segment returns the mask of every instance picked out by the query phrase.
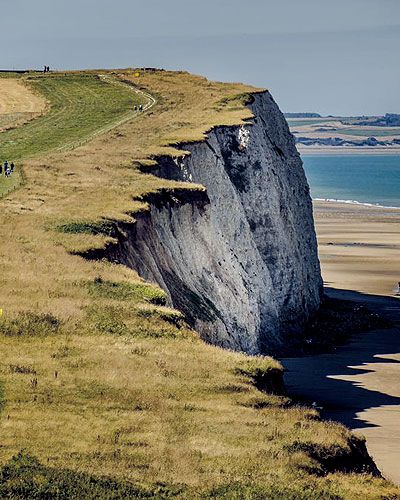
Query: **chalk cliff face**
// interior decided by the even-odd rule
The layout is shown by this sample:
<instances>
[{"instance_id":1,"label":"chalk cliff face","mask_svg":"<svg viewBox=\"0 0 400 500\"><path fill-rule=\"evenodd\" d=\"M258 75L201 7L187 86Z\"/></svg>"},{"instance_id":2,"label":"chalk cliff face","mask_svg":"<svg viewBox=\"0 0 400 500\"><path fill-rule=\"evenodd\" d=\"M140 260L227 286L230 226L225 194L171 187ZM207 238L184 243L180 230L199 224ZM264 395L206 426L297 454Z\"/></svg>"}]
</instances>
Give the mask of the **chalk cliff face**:
<instances>
[{"instance_id":1,"label":"chalk cliff face","mask_svg":"<svg viewBox=\"0 0 400 500\"><path fill-rule=\"evenodd\" d=\"M309 190L300 159L285 120L269 93L254 94L251 108L255 117L245 125L233 127L219 126L208 133L207 141L181 145L190 154L178 159L160 158L154 174L167 178L198 183L206 187L206 191L193 195L182 192L149 199L150 211L137 219L135 224L124 227L124 235L108 256L135 269L144 279L158 283L167 293L171 304L182 311L188 320L204 339L214 344L251 353L275 352L297 335L309 317L319 306L322 286Z\"/></svg>"}]
</instances>

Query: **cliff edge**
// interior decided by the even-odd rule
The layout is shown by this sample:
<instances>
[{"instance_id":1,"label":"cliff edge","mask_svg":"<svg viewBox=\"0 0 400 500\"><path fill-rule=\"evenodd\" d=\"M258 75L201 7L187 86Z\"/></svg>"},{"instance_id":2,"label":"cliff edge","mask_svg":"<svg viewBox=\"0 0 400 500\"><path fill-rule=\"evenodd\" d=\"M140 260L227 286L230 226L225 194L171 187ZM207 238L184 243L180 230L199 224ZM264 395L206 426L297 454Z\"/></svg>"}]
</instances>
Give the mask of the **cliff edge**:
<instances>
[{"instance_id":1,"label":"cliff edge","mask_svg":"<svg viewBox=\"0 0 400 500\"><path fill-rule=\"evenodd\" d=\"M206 341L216 345L253 354L280 352L296 335L319 306L322 290L322 285L310 195L301 160L286 121L268 91L251 94L249 104L254 118L239 126L218 126L211 129L204 140L180 144L181 156L160 156L150 172L166 179L202 184L207 190L194 197L159 196L150 198L150 209L137 217L135 223L124 225L117 245L108 249L108 258L132 267L146 280L157 283L167 292L170 304L184 313L188 321Z\"/></svg>"}]
</instances>

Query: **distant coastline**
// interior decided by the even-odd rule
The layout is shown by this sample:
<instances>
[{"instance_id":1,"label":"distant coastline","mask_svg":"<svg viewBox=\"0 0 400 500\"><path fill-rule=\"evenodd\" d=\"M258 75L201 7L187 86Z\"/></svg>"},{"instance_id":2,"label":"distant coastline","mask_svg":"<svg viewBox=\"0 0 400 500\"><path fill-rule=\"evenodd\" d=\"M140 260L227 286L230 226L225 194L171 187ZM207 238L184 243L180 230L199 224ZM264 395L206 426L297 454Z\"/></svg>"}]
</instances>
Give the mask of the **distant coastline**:
<instances>
[{"instance_id":1,"label":"distant coastline","mask_svg":"<svg viewBox=\"0 0 400 500\"><path fill-rule=\"evenodd\" d=\"M400 147L369 147L365 146L355 147L350 147L332 146L328 147L322 146L304 146L298 143L296 146L302 157L309 156L327 156L358 155L371 155L382 156L380 155L400 156Z\"/></svg>"},{"instance_id":2,"label":"distant coastline","mask_svg":"<svg viewBox=\"0 0 400 500\"><path fill-rule=\"evenodd\" d=\"M356 200L349 200L329 198L316 198L312 198L313 202L318 202L340 204L359 206L362 206L370 208L386 209L395 210L400 210L400 206L387 206L376 203L361 202Z\"/></svg>"},{"instance_id":3,"label":"distant coastline","mask_svg":"<svg viewBox=\"0 0 400 500\"><path fill-rule=\"evenodd\" d=\"M298 150L303 154L313 155L322 153L346 155L363 154L371 154L400 155L400 115L394 114L387 114L381 117L373 116L369 117L365 116L358 117L320 116L316 113L285 113L291 131L295 138Z\"/></svg>"}]
</instances>

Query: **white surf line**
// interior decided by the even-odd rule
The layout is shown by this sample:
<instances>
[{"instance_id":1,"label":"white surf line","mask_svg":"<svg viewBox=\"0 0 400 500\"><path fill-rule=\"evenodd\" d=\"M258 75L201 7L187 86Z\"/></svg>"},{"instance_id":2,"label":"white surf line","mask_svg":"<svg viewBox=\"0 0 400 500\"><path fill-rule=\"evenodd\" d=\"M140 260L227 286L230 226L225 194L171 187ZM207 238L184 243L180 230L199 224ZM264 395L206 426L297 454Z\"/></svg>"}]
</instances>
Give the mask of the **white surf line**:
<instances>
[{"instance_id":1,"label":"white surf line","mask_svg":"<svg viewBox=\"0 0 400 500\"><path fill-rule=\"evenodd\" d=\"M116 122L111 123L97 130L91 134L81 139L64 145L52 151L61 152L75 149L91 141L98 136L106 133L118 127L149 110L156 104L157 100L150 94L124 82L118 80L107 75L102 74L99 75L100 79L107 82L112 85L117 85L126 87L137 94L140 94L146 98L147 102L144 106L142 111L130 111L124 116Z\"/></svg>"}]
</instances>

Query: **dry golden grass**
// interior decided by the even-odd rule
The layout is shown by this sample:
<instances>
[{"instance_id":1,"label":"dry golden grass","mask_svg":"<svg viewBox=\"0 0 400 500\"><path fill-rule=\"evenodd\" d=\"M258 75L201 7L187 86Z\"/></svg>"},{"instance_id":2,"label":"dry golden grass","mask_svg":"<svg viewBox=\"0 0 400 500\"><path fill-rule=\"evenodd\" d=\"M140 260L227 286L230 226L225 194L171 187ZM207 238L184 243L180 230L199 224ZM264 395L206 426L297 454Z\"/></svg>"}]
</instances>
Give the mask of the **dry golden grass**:
<instances>
[{"instance_id":1,"label":"dry golden grass","mask_svg":"<svg viewBox=\"0 0 400 500\"><path fill-rule=\"evenodd\" d=\"M0 114L13 113L19 112L22 113L42 113L46 108L46 100L41 96L34 92L26 85L22 79L0 78Z\"/></svg>"},{"instance_id":2,"label":"dry golden grass","mask_svg":"<svg viewBox=\"0 0 400 500\"><path fill-rule=\"evenodd\" d=\"M5 78L0 78L0 130L14 126L20 125L32 119L45 112L47 105L46 100L40 95L36 93L29 87L25 83L23 79Z\"/></svg>"},{"instance_id":3,"label":"dry golden grass","mask_svg":"<svg viewBox=\"0 0 400 500\"><path fill-rule=\"evenodd\" d=\"M2 353L1 372L5 405L0 415L1 438L0 459L4 461L23 447L48 465L154 484L158 481L183 484L200 491L223 485L250 487L244 498L258 498L268 491L291 491L293 498L334 498L334 494L355 498L355 480L362 498L396 495L397 488L367 475L323 475L322 465L308 453L294 448L300 443L334 455L336 450L348 450L351 435L342 425L317 421L314 410L289 405L287 398L257 391L243 367L260 366L263 371L279 370L281 365L269 358L251 358L204 344L182 322L178 314L162 305L162 292L145 285L133 270L103 261L87 261L66 251L104 246L107 236L56 231L57 226L76 224L95 224L105 220L128 220L147 206L134 198L163 189L204 189L200 187L166 181L140 172L138 165L160 154L181 155L171 144L181 141L201 139L206 131L218 124L236 124L251 116L241 94L255 90L240 84L220 84L184 73L160 72L143 74L138 78L128 69L113 75L137 83L158 99L151 111L71 152L51 154L25 162L26 184L1 201L0 250L0 307L5 311L0 325Z\"/></svg>"}]
</instances>

